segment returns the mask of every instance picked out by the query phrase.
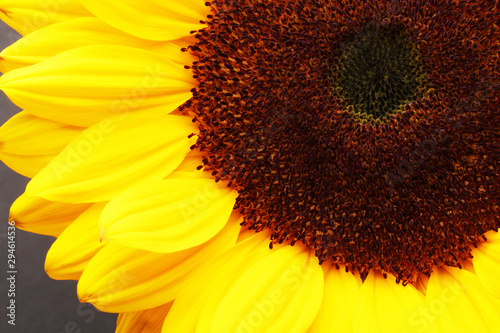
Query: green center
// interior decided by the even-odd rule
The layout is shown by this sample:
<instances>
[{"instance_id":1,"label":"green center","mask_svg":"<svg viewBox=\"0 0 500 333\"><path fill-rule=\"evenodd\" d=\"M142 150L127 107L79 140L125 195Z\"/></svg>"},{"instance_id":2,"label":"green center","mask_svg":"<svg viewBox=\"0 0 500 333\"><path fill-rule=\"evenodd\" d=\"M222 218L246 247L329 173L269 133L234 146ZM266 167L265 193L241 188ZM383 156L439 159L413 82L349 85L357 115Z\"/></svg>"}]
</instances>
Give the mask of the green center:
<instances>
[{"instance_id":1,"label":"green center","mask_svg":"<svg viewBox=\"0 0 500 333\"><path fill-rule=\"evenodd\" d=\"M358 118L376 122L383 121L403 108L405 104L409 104L417 98L418 90L423 84L423 75L416 51L411 42L402 34L395 31L376 29L372 30L366 30L340 45L341 55L337 58L338 68L335 81L335 89L350 111Z\"/></svg>"}]
</instances>

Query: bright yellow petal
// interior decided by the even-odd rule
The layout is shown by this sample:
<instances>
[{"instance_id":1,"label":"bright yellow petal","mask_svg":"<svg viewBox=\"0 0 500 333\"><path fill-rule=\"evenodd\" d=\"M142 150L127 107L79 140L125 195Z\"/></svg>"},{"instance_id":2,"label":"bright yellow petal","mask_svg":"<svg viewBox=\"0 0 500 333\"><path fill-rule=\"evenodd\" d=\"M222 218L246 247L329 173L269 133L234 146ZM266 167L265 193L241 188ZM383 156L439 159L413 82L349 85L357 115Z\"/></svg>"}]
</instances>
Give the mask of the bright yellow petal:
<instances>
[{"instance_id":1,"label":"bright yellow petal","mask_svg":"<svg viewBox=\"0 0 500 333\"><path fill-rule=\"evenodd\" d=\"M419 310L414 322L420 332L497 332L500 319L500 300L496 298L488 291L483 287L481 283L474 274L466 270L456 268L448 267L445 269L435 269L430 278L427 289L425 307Z\"/></svg>"},{"instance_id":2,"label":"bright yellow petal","mask_svg":"<svg viewBox=\"0 0 500 333\"><path fill-rule=\"evenodd\" d=\"M395 278L389 275L386 280L381 274L375 273L370 273L362 285L358 297L348 320L352 320L353 328L353 332L376 332L397 333L404 332L408 333L419 332L414 324L415 317L424 304L423 295L416 290L412 285L403 286L395 283Z\"/></svg>"},{"instance_id":3,"label":"bright yellow petal","mask_svg":"<svg viewBox=\"0 0 500 333\"><path fill-rule=\"evenodd\" d=\"M171 307L173 302L170 302L161 306L146 310L135 312L131 312L121 313L118 317L115 333L160 333L163 322Z\"/></svg>"},{"instance_id":4,"label":"bright yellow petal","mask_svg":"<svg viewBox=\"0 0 500 333\"><path fill-rule=\"evenodd\" d=\"M91 205L89 204L78 204L76 205L57 202L51 202L44 199L23 194L12 204L9 219L15 221L17 227L23 230L40 234L53 236L57 237L81 214Z\"/></svg>"},{"instance_id":5,"label":"bright yellow petal","mask_svg":"<svg viewBox=\"0 0 500 333\"><path fill-rule=\"evenodd\" d=\"M78 287L78 294L81 302L90 302L101 310L111 312L128 312L141 310L157 306L173 300L182 289L189 286L185 286L186 279L189 273L204 263L235 244L240 228L239 214L235 214L231 222L215 237L209 241L194 248L174 253L162 254L124 247L110 242L92 259L81 277Z\"/></svg>"},{"instance_id":6,"label":"bright yellow petal","mask_svg":"<svg viewBox=\"0 0 500 333\"><path fill-rule=\"evenodd\" d=\"M64 147L84 130L84 128L70 126L41 118L32 115L27 112L22 111L8 120L5 124L0 127L0 151L6 153L22 155L33 155L58 154Z\"/></svg>"},{"instance_id":7,"label":"bright yellow petal","mask_svg":"<svg viewBox=\"0 0 500 333\"><path fill-rule=\"evenodd\" d=\"M13 154L3 153L0 150L0 159L3 163L16 172L28 178L32 178L50 162L57 154L50 155L32 156L25 156Z\"/></svg>"},{"instance_id":8,"label":"bright yellow petal","mask_svg":"<svg viewBox=\"0 0 500 333\"><path fill-rule=\"evenodd\" d=\"M105 244L99 241L99 230L97 226L97 222L102 211L106 203L96 203L83 213L72 223L67 227L52 245L47 254L45 264L45 269L47 273L51 278L59 280L68 280L66 279L78 280L90 260Z\"/></svg>"},{"instance_id":9,"label":"bright yellow petal","mask_svg":"<svg viewBox=\"0 0 500 333\"><path fill-rule=\"evenodd\" d=\"M320 310L313 323L307 332L310 333L352 332L352 321L350 320L353 310L353 306L359 294L361 283L361 279L349 272L347 274L342 266L340 270L331 265L325 264L323 268L325 279L323 301Z\"/></svg>"},{"instance_id":10,"label":"bright yellow petal","mask_svg":"<svg viewBox=\"0 0 500 333\"><path fill-rule=\"evenodd\" d=\"M104 118L117 114L127 115L132 111L153 109L158 114L165 114L174 110L192 96L190 91L196 84L190 71L163 56L153 52L130 47L113 45L92 45L69 50L35 65L11 71L0 77L0 87L15 104L40 117L76 126L89 126Z\"/></svg>"},{"instance_id":11,"label":"bright yellow petal","mask_svg":"<svg viewBox=\"0 0 500 333\"><path fill-rule=\"evenodd\" d=\"M232 212L238 192L216 182L212 179L176 179L168 179L145 182L124 192L112 200L102 214L99 223L102 239L123 245L149 251L166 253L179 251L196 246L210 239L223 228Z\"/></svg>"},{"instance_id":12,"label":"bright yellow petal","mask_svg":"<svg viewBox=\"0 0 500 333\"><path fill-rule=\"evenodd\" d=\"M487 241L480 243L478 248L472 250L473 260L473 264L476 275L486 289L498 298L500 298L500 232L492 231L485 234Z\"/></svg>"},{"instance_id":13,"label":"bright yellow petal","mask_svg":"<svg viewBox=\"0 0 500 333\"><path fill-rule=\"evenodd\" d=\"M0 0L0 18L23 36L33 31L45 26L83 16L91 16L92 14L82 6L79 0L48 1L34 0Z\"/></svg>"},{"instance_id":14,"label":"bright yellow petal","mask_svg":"<svg viewBox=\"0 0 500 333\"><path fill-rule=\"evenodd\" d=\"M189 134L197 130L189 118L182 116L142 116L136 115L121 119L107 119L89 128L73 141L45 168L33 178L27 187L26 192L53 201L73 203L109 201L126 189L145 181L164 178L180 164L196 140L195 137L188 138Z\"/></svg>"},{"instance_id":15,"label":"bright yellow petal","mask_svg":"<svg viewBox=\"0 0 500 333\"><path fill-rule=\"evenodd\" d=\"M188 38L171 42L158 42L141 39L125 33L108 25L95 17L84 17L55 24L38 30L26 36L3 50L0 54L0 71L5 73L11 70L36 64L63 52L83 46L90 45L117 45L128 46L152 51L165 56L169 59L183 65L191 64L195 58L187 52L182 52L181 49L195 43Z\"/></svg>"},{"instance_id":16,"label":"bright yellow petal","mask_svg":"<svg viewBox=\"0 0 500 333\"><path fill-rule=\"evenodd\" d=\"M75 127L53 122L42 118L37 117L23 111L19 113L6 122L0 129L0 159L7 165L14 170L28 177L33 177L55 157L72 140L83 131L83 128Z\"/></svg>"},{"instance_id":17,"label":"bright yellow petal","mask_svg":"<svg viewBox=\"0 0 500 333\"><path fill-rule=\"evenodd\" d=\"M197 327L197 332L203 333L259 331L257 332L281 332L300 333L305 332L312 322L319 310L323 295L323 273L316 257L311 253L302 249L298 246L288 246L274 251L253 261L249 260L240 263L238 273L225 277L230 281L229 286L225 281L213 286L207 287L222 290L223 298L210 298L206 300L207 304L201 314Z\"/></svg>"},{"instance_id":18,"label":"bright yellow petal","mask_svg":"<svg viewBox=\"0 0 500 333\"><path fill-rule=\"evenodd\" d=\"M218 284L223 284L227 286L233 281L233 277L238 274L239 270L246 259L260 259L262 255L264 256L269 254L268 243L269 245L270 232L264 231L250 237L244 241L232 247L218 256L202 264L196 271L191 274L189 279L185 282L187 287L183 288L177 297L168 315L162 328L162 333L178 332L181 333L195 332L198 320L201 312L206 304L212 299L220 299L224 297L226 291L221 288L213 289Z\"/></svg>"},{"instance_id":19,"label":"bright yellow petal","mask_svg":"<svg viewBox=\"0 0 500 333\"><path fill-rule=\"evenodd\" d=\"M197 270L186 283L190 288L184 288L182 293L177 297L161 332L245 332L249 330L255 332L304 332L311 323L319 309L323 293L323 274L316 258L300 247L278 246L273 250L269 250L269 233L261 232L240 243Z\"/></svg>"},{"instance_id":20,"label":"bright yellow petal","mask_svg":"<svg viewBox=\"0 0 500 333\"><path fill-rule=\"evenodd\" d=\"M187 36L189 35L190 31L202 29L206 26L200 23L200 20L205 20L210 11L210 7L205 6L205 1L201 0L171 0L167 2L160 0L145 0L141 1L129 0L82 0L82 3L93 13L102 20L111 25L130 34L141 38L155 40L171 40Z\"/></svg>"},{"instance_id":21,"label":"bright yellow petal","mask_svg":"<svg viewBox=\"0 0 500 333\"><path fill-rule=\"evenodd\" d=\"M178 178L201 179L214 179L210 172L204 172L202 154L199 150L195 149L188 154L180 165L170 174L168 178Z\"/></svg>"}]
</instances>

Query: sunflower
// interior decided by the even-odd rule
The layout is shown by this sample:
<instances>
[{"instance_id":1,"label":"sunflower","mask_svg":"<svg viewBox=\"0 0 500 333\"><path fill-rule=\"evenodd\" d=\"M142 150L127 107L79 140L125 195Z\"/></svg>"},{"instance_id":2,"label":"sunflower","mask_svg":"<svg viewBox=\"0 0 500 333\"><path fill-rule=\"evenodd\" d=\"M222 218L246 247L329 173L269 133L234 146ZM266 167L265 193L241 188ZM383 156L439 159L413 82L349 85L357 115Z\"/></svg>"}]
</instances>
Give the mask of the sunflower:
<instances>
[{"instance_id":1,"label":"sunflower","mask_svg":"<svg viewBox=\"0 0 500 333\"><path fill-rule=\"evenodd\" d=\"M21 229L57 237L46 258L45 269L52 279L78 279L78 297L104 311L120 313L116 332L496 332L500 315L500 176L500 126L499 97L500 6L498 1L252 0L206 2L199 0L72 0L45 2L31 0L1 1L0 17L25 37L2 51L0 88L23 110L0 128L1 158L11 169L32 178L25 191L12 205L10 219Z\"/></svg>"}]
</instances>

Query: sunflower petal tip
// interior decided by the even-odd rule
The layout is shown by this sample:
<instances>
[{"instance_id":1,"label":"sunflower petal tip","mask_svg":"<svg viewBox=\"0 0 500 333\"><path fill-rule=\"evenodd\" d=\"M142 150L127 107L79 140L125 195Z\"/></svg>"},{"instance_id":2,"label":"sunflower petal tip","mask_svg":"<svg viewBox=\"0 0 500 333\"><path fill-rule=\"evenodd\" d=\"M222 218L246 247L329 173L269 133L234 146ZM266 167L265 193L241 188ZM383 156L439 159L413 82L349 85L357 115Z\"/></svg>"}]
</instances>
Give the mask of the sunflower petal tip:
<instances>
[{"instance_id":1,"label":"sunflower petal tip","mask_svg":"<svg viewBox=\"0 0 500 333\"><path fill-rule=\"evenodd\" d=\"M78 292L78 298L81 304L82 303L90 303L91 299L89 296L90 295L84 294L80 294L80 292Z\"/></svg>"},{"instance_id":2,"label":"sunflower petal tip","mask_svg":"<svg viewBox=\"0 0 500 333\"><path fill-rule=\"evenodd\" d=\"M49 267L45 264L44 271L45 269L45 272L47 275L48 276L51 278L53 278L52 276L52 272Z\"/></svg>"}]
</instances>

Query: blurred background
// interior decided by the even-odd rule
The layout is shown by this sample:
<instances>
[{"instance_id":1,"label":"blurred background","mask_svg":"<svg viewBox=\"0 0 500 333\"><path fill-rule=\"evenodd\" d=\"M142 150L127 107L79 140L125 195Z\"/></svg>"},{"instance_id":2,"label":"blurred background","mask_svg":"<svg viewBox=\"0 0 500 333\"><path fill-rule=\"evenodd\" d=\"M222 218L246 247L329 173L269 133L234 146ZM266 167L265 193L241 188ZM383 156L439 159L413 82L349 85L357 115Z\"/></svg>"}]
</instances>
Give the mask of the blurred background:
<instances>
[{"instance_id":1,"label":"blurred background","mask_svg":"<svg viewBox=\"0 0 500 333\"><path fill-rule=\"evenodd\" d=\"M17 269L16 292L16 326L7 324L6 308L8 304L7 261L7 221L10 206L18 196L22 194L29 179L19 175L7 168L4 164L0 162L0 263L1 270L0 274L1 326L0 332L11 333L103 333L114 332L116 324L116 314L102 313L89 304L80 304L76 295L76 281L56 281L49 278L44 271L44 265L45 255L56 238L29 233L16 229L16 263ZM0 124L5 123L11 116L21 110L13 105L4 94L0 91ZM6 25L0 21L0 50L16 41L20 36Z\"/></svg>"}]
</instances>

